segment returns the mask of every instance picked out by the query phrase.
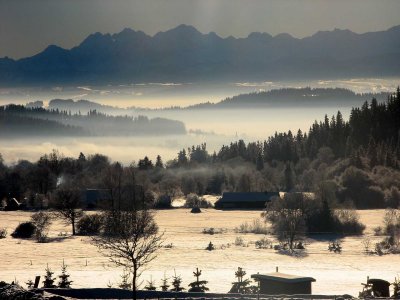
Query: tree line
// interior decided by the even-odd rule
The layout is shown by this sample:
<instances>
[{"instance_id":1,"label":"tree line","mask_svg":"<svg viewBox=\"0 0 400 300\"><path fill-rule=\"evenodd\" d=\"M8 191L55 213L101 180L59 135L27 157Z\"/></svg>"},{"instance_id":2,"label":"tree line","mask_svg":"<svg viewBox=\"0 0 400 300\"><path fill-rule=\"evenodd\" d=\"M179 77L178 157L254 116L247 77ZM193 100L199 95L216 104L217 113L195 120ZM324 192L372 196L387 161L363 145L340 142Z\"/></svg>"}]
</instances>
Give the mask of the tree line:
<instances>
[{"instance_id":1,"label":"tree line","mask_svg":"<svg viewBox=\"0 0 400 300\"><path fill-rule=\"evenodd\" d=\"M85 114L81 114L81 112L73 113L69 110L47 109L40 107L28 107L21 105L10 104L5 106L0 106L0 121L2 128L0 135L9 137L22 135L27 136L49 135L64 136L126 136L149 135L180 134L186 134L186 129L183 122L162 118L157 118L149 119L148 117L140 115L136 117L126 115L122 116L113 116L97 111L96 109L90 110Z\"/></svg>"}]
</instances>

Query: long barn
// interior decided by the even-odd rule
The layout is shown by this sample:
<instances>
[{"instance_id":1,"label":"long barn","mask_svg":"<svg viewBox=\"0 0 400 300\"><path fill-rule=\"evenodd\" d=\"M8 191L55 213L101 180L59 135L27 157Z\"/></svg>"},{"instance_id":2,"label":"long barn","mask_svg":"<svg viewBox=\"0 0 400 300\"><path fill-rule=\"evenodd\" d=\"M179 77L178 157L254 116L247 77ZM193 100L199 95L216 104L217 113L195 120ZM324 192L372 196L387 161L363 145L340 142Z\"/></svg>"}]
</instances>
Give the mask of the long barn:
<instances>
[{"instance_id":1,"label":"long barn","mask_svg":"<svg viewBox=\"0 0 400 300\"><path fill-rule=\"evenodd\" d=\"M220 199L216 201L214 205L216 209L261 209L265 208L265 203L271 201L274 197L278 197L280 196L279 192L225 192Z\"/></svg>"}]
</instances>

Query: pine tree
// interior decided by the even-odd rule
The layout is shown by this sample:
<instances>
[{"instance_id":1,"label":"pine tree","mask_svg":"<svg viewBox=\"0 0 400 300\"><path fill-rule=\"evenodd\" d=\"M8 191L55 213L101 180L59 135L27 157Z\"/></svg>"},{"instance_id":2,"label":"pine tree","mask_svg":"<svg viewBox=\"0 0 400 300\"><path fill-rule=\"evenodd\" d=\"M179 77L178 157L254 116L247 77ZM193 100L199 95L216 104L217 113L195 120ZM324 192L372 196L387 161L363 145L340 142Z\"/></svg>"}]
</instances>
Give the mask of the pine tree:
<instances>
[{"instance_id":1,"label":"pine tree","mask_svg":"<svg viewBox=\"0 0 400 300\"><path fill-rule=\"evenodd\" d=\"M162 284L160 287L162 290L163 291L168 291L169 286L168 283L167 284L169 278L166 278L166 276L164 272L164 277L162 280L161 278Z\"/></svg>"},{"instance_id":2,"label":"pine tree","mask_svg":"<svg viewBox=\"0 0 400 300\"><path fill-rule=\"evenodd\" d=\"M284 180L285 190L289 192L290 191L294 188L294 172L292 171L291 164L290 162L287 162L286 165L284 172Z\"/></svg>"},{"instance_id":3,"label":"pine tree","mask_svg":"<svg viewBox=\"0 0 400 300\"><path fill-rule=\"evenodd\" d=\"M61 288L70 288L72 281L69 280L70 275L67 272L67 264L66 266L63 259L63 264L61 267L61 275L57 276L59 277L58 287Z\"/></svg>"},{"instance_id":4,"label":"pine tree","mask_svg":"<svg viewBox=\"0 0 400 300\"><path fill-rule=\"evenodd\" d=\"M249 283L250 285L250 280L248 279L243 279L246 274L246 272L240 267L238 267L238 269L235 273L235 277L237 278L237 282L234 282L233 281L231 291L230 289L229 293L246 293L248 288Z\"/></svg>"},{"instance_id":5,"label":"pine tree","mask_svg":"<svg viewBox=\"0 0 400 300\"><path fill-rule=\"evenodd\" d=\"M129 271L125 270L124 270L122 274L120 275L121 279L121 281L118 285L118 287L122 289L129 290L132 288L132 284L130 282L130 275Z\"/></svg>"},{"instance_id":6,"label":"pine tree","mask_svg":"<svg viewBox=\"0 0 400 300\"><path fill-rule=\"evenodd\" d=\"M206 250L210 251L215 250L215 248L214 244L212 244L211 240L208 245L205 249Z\"/></svg>"},{"instance_id":7,"label":"pine tree","mask_svg":"<svg viewBox=\"0 0 400 300\"><path fill-rule=\"evenodd\" d=\"M34 285L34 283L30 278L26 283L26 284L28 288L28 289L32 289Z\"/></svg>"},{"instance_id":8,"label":"pine tree","mask_svg":"<svg viewBox=\"0 0 400 300\"><path fill-rule=\"evenodd\" d=\"M45 277L44 275L45 280L43 282L43 288L52 288L57 287L54 284L55 278L53 278L53 276L54 272L52 272L47 263L47 266L45 270L46 272Z\"/></svg>"},{"instance_id":9,"label":"pine tree","mask_svg":"<svg viewBox=\"0 0 400 300\"><path fill-rule=\"evenodd\" d=\"M256 160L256 167L258 171L262 171L260 170L264 169L264 165L263 158L261 152L259 152Z\"/></svg>"},{"instance_id":10,"label":"pine tree","mask_svg":"<svg viewBox=\"0 0 400 300\"><path fill-rule=\"evenodd\" d=\"M151 291L155 291L156 289L155 285L154 284L154 280L153 282L152 278L151 276L149 281L147 281L147 285L145 287L146 290Z\"/></svg>"},{"instance_id":11,"label":"pine tree","mask_svg":"<svg viewBox=\"0 0 400 300\"><path fill-rule=\"evenodd\" d=\"M191 292L204 292L209 290L206 286L206 284L209 282L204 280L199 280L202 271L197 268L196 269L195 273L194 271L193 273L197 280L189 284L190 288L188 291Z\"/></svg>"},{"instance_id":12,"label":"pine tree","mask_svg":"<svg viewBox=\"0 0 400 300\"><path fill-rule=\"evenodd\" d=\"M175 269L174 271L174 276L171 278L173 279L172 282L173 289L172 287L171 291L179 292L185 289L186 288L181 287L182 280L180 276L176 275Z\"/></svg>"},{"instance_id":13,"label":"pine tree","mask_svg":"<svg viewBox=\"0 0 400 300\"><path fill-rule=\"evenodd\" d=\"M157 168L164 168L164 165L160 155L157 155L155 166Z\"/></svg>"}]
</instances>

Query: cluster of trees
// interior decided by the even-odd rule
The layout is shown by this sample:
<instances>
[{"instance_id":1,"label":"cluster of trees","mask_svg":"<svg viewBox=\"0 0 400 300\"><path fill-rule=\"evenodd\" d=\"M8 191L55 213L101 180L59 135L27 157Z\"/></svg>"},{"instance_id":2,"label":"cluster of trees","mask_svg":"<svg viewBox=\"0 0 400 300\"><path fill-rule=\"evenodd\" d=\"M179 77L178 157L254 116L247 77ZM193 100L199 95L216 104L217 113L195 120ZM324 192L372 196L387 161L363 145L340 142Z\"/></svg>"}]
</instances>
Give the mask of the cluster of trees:
<instances>
[{"instance_id":1,"label":"cluster of trees","mask_svg":"<svg viewBox=\"0 0 400 300\"><path fill-rule=\"evenodd\" d=\"M362 99L366 97L376 97L383 98L387 96L387 93L373 94L357 94L348 89L340 88L314 88L307 87L303 88L288 88L276 89L269 91L253 92L255 93L244 94L228 98L213 105L217 107L248 107L248 105L268 105L268 107L275 106L302 106L319 106L330 105L333 103L339 103L347 105L361 103Z\"/></svg>"},{"instance_id":2,"label":"cluster of trees","mask_svg":"<svg viewBox=\"0 0 400 300\"><path fill-rule=\"evenodd\" d=\"M47 109L40 107L28 107L21 105L10 104L5 106L0 106L0 121L2 125L1 135L6 136L34 135L81 136L104 136L145 135L186 134L185 126L182 122L163 118L156 118L150 119L145 116L132 117L127 115L121 116L114 116L99 112L96 110L89 110L86 114L76 113L71 113L71 110Z\"/></svg>"},{"instance_id":3,"label":"cluster of trees","mask_svg":"<svg viewBox=\"0 0 400 300\"><path fill-rule=\"evenodd\" d=\"M331 233L343 235L355 235L363 233L365 226L359 222L357 214L352 210L339 209L333 210L329 195L321 188L320 194L314 199L302 193L295 193L285 194L283 199L277 198L266 204L266 208L263 214L266 221L270 222L272 231L280 242L282 249L287 249L292 250L296 248L303 248L302 241L306 234Z\"/></svg>"}]
</instances>

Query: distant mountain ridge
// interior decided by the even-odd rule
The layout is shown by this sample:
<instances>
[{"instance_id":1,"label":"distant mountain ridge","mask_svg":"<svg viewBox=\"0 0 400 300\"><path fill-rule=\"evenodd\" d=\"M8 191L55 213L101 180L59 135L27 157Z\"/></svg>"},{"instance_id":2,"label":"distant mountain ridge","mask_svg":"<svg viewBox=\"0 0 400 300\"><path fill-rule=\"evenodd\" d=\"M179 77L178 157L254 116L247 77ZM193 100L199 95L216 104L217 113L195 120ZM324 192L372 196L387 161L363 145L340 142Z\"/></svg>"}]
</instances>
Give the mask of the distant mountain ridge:
<instances>
[{"instance_id":1,"label":"distant mountain ridge","mask_svg":"<svg viewBox=\"0 0 400 300\"><path fill-rule=\"evenodd\" d=\"M221 37L214 33L203 34L191 26L181 25L173 29L150 36L141 31L126 29L114 34L95 33L90 35L79 45L69 50L53 45L48 46L44 51L34 56L17 60L6 58L0 59L0 86L50 84L99 84L152 81L177 81L188 82L196 80L201 81L256 79L344 77L357 76L400 76L400 26L396 26L384 31L359 34L346 30L320 31L309 37L299 39L286 34L279 34L273 37L269 34L256 32L249 34L247 38Z\"/></svg>"}]
</instances>

